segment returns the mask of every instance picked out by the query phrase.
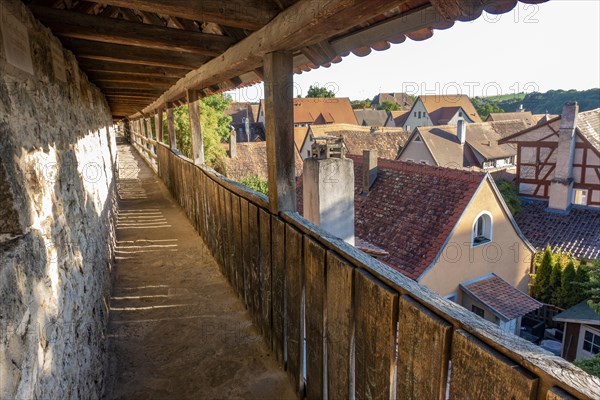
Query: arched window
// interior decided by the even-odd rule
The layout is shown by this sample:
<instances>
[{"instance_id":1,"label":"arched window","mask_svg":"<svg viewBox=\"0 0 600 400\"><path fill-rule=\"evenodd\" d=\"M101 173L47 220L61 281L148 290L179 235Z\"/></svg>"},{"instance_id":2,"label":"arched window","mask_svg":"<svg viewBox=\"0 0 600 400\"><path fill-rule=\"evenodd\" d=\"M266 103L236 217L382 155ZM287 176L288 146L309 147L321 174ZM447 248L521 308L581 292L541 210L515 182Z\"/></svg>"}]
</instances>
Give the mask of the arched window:
<instances>
[{"instance_id":1,"label":"arched window","mask_svg":"<svg viewBox=\"0 0 600 400\"><path fill-rule=\"evenodd\" d=\"M472 243L474 247L481 244L486 243L492 240L492 218L490 212L484 211L478 215L474 222L473 226L472 235Z\"/></svg>"}]
</instances>

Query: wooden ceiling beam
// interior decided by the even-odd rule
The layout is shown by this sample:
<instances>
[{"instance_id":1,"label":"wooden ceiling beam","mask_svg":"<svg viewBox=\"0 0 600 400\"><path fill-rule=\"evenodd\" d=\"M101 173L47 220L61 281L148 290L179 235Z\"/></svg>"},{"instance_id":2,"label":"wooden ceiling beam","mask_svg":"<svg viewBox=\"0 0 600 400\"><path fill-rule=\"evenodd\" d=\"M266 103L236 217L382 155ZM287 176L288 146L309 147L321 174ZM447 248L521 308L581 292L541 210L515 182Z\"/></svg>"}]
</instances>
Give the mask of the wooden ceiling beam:
<instances>
[{"instance_id":1,"label":"wooden ceiling beam","mask_svg":"<svg viewBox=\"0 0 600 400\"><path fill-rule=\"evenodd\" d=\"M160 77L142 75L122 74L117 73L95 72L86 73L90 79L95 82L119 82L142 83L165 84L169 85L177 82L178 78Z\"/></svg>"},{"instance_id":2,"label":"wooden ceiling beam","mask_svg":"<svg viewBox=\"0 0 600 400\"><path fill-rule=\"evenodd\" d=\"M146 110L154 109L176 97L181 98L186 89L197 89L214 85L262 66L264 54L280 50L294 51L321 42L333 36L342 34L361 21L368 20L404 4L406 0L372 0L368 1L350 0L332 0L325 2L318 0L300 0L281 12L266 26L232 47L221 56L210 61L184 77Z\"/></svg>"},{"instance_id":3,"label":"wooden ceiling beam","mask_svg":"<svg viewBox=\"0 0 600 400\"><path fill-rule=\"evenodd\" d=\"M171 0L167 1L157 0L98 0L98 2L115 6L122 7L188 19L213 22L218 24L252 30L259 30L277 15L277 11L268 1L260 0L230 0L226 1L206 0Z\"/></svg>"},{"instance_id":4,"label":"wooden ceiling beam","mask_svg":"<svg viewBox=\"0 0 600 400\"><path fill-rule=\"evenodd\" d=\"M198 67L207 61L209 57L194 54L158 49L145 49L140 47L96 42L78 39L65 38L61 39L65 47L69 49L75 53L79 59L90 59L161 67L182 68L192 69Z\"/></svg>"},{"instance_id":5,"label":"wooden ceiling beam","mask_svg":"<svg viewBox=\"0 0 600 400\"><path fill-rule=\"evenodd\" d=\"M181 51L213 57L221 54L234 42L231 38L224 36L176 29L111 18L107 18L40 6L30 5L30 8L36 17L49 27L57 36L89 40L97 42L135 46L147 48Z\"/></svg>"},{"instance_id":6,"label":"wooden ceiling beam","mask_svg":"<svg viewBox=\"0 0 600 400\"><path fill-rule=\"evenodd\" d=\"M123 73L142 74L152 76L175 77L183 77L189 70L182 68L168 68L145 65L115 62L84 59L80 59L79 64L85 71L104 72L114 72Z\"/></svg>"}]
</instances>

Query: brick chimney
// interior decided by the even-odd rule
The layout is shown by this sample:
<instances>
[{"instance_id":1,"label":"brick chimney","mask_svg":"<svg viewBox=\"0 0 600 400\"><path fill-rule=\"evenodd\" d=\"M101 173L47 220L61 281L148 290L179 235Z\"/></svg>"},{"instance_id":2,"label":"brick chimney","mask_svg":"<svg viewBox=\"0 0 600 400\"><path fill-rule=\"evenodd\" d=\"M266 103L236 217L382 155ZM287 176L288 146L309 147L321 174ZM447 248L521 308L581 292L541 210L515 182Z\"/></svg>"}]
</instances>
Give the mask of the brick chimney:
<instances>
[{"instance_id":1,"label":"brick chimney","mask_svg":"<svg viewBox=\"0 0 600 400\"><path fill-rule=\"evenodd\" d=\"M575 132L579 107L577 102L571 102L564 105L561 117L558 144L556 151L556 165L554 173L554 177L551 182L549 193L549 209L559 211L567 211L571 205L573 184L573 165L576 139Z\"/></svg>"},{"instance_id":2,"label":"brick chimney","mask_svg":"<svg viewBox=\"0 0 600 400\"><path fill-rule=\"evenodd\" d=\"M369 193L370 188L376 179L378 170L377 167L377 150L363 150L362 187L362 193L365 194Z\"/></svg>"},{"instance_id":3,"label":"brick chimney","mask_svg":"<svg viewBox=\"0 0 600 400\"><path fill-rule=\"evenodd\" d=\"M237 153L237 135L236 130L232 128L229 140L229 152L230 158L235 158Z\"/></svg>"},{"instance_id":4,"label":"brick chimney","mask_svg":"<svg viewBox=\"0 0 600 400\"><path fill-rule=\"evenodd\" d=\"M303 201L304 217L318 225L326 231L354 245L354 169L352 160L345 158L343 141L339 138L321 137L315 139L312 150L313 157L305 160L303 170Z\"/></svg>"},{"instance_id":5,"label":"brick chimney","mask_svg":"<svg viewBox=\"0 0 600 400\"><path fill-rule=\"evenodd\" d=\"M466 141L466 128L467 124L464 119L461 118L457 120L457 136L459 141L461 145L464 145Z\"/></svg>"}]
</instances>

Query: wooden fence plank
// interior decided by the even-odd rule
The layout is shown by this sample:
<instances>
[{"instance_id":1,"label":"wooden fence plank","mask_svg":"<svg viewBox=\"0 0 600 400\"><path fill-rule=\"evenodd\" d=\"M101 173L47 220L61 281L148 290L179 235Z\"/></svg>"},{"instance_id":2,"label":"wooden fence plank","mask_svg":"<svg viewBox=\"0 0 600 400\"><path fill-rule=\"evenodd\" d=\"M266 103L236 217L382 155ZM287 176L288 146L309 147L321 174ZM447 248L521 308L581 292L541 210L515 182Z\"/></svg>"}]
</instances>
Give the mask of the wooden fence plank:
<instances>
[{"instance_id":1,"label":"wooden fence plank","mask_svg":"<svg viewBox=\"0 0 600 400\"><path fill-rule=\"evenodd\" d=\"M248 310L249 310L251 314L254 307L252 303L252 295L250 265L249 257L250 251L250 242L248 222L248 201L240 197L241 232L242 238L242 246L243 256L240 260L243 266L244 286L244 301Z\"/></svg>"},{"instance_id":2,"label":"wooden fence plank","mask_svg":"<svg viewBox=\"0 0 600 400\"><path fill-rule=\"evenodd\" d=\"M355 286L354 294L355 304L355 365L356 399L392 399L396 389L394 386L396 337L398 309L398 294L364 270L358 270L354 278Z\"/></svg>"},{"instance_id":3,"label":"wooden fence plank","mask_svg":"<svg viewBox=\"0 0 600 400\"><path fill-rule=\"evenodd\" d=\"M228 272L226 267L227 263L227 251L226 249L228 237L226 221L228 211L225 207L225 195L226 189L219 185L219 216L218 223L220 228L219 243L219 266L222 273L225 277L228 277Z\"/></svg>"},{"instance_id":4,"label":"wooden fence plank","mask_svg":"<svg viewBox=\"0 0 600 400\"><path fill-rule=\"evenodd\" d=\"M286 272L285 255L285 224L278 217L272 217L271 221L272 247L272 313L273 327L272 331L273 335L273 350L278 361L280 361L281 365L285 366L286 362L284 326L285 322L285 276Z\"/></svg>"},{"instance_id":5,"label":"wooden fence plank","mask_svg":"<svg viewBox=\"0 0 600 400\"><path fill-rule=\"evenodd\" d=\"M259 268L259 256L260 238L259 233L258 210L256 206L249 202L248 207L248 248L247 246L248 252L246 256L249 263L249 278L251 291L250 294L252 307L251 314L253 315L256 326L260 326L261 306L260 273Z\"/></svg>"},{"instance_id":6,"label":"wooden fence plank","mask_svg":"<svg viewBox=\"0 0 600 400\"><path fill-rule=\"evenodd\" d=\"M237 294L243 299L245 298L244 287L243 262L243 253L242 244L241 227L240 204L240 198L236 195L232 195L232 229L234 234L234 238L233 242L234 246L234 267L235 285Z\"/></svg>"},{"instance_id":7,"label":"wooden fence plank","mask_svg":"<svg viewBox=\"0 0 600 400\"><path fill-rule=\"evenodd\" d=\"M335 253L328 251L327 256L327 265L326 280L327 294L326 305L327 325L326 329L327 341L327 385L328 399L350 399L350 390L353 383L352 372L352 341L354 327L352 305L352 289L354 268L338 257Z\"/></svg>"},{"instance_id":8,"label":"wooden fence plank","mask_svg":"<svg viewBox=\"0 0 600 400\"><path fill-rule=\"evenodd\" d=\"M561 389L557 387L553 387L548 390L546 397L546 400L577 400L577 399ZM600 397L600 392L598 395L599 399Z\"/></svg>"},{"instance_id":9,"label":"wooden fence plank","mask_svg":"<svg viewBox=\"0 0 600 400\"><path fill-rule=\"evenodd\" d=\"M435 399L446 400L447 376L451 342L452 326L407 296L402 296L400 303L397 372L397 397L408 400Z\"/></svg>"},{"instance_id":10,"label":"wooden fence plank","mask_svg":"<svg viewBox=\"0 0 600 400\"><path fill-rule=\"evenodd\" d=\"M225 233L226 231L224 246L224 258L226 275L231 285L234 286L233 271L233 264L234 260L233 249L233 241L232 220L231 197L231 192L228 190L224 190L224 200L223 205L225 212L224 225L225 223Z\"/></svg>"},{"instance_id":11,"label":"wooden fence plank","mask_svg":"<svg viewBox=\"0 0 600 400\"><path fill-rule=\"evenodd\" d=\"M486 345L478 339L463 330L457 330L453 335L453 339L451 359L452 360L450 386L450 398L469 400L470 399L502 400L507 399L528 399L532 400L537 398L538 378L525 369Z\"/></svg>"},{"instance_id":12,"label":"wooden fence plank","mask_svg":"<svg viewBox=\"0 0 600 400\"><path fill-rule=\"evenodd\" d=\"M306 397L310 400L319 400L324 398L324 375L326 371L325 360L325 324L326 272L326 250L308 237L304 237L305 283L305 292L306 298L305 302L306 322L306 382Z\"/></svg>"},{"instance_id":13,"label":"wooden fence plank","mask_svg":"<svg viewBox=\"0 0 600 400\"><path fill-rule=\"evenodd\" d=\"M259 209L260 243L260 267L261 311L261 319L260 326L266 342L269 348L272 348L272 292L271 253L271 220L270 213L263 209Z\"/></svg>"},{"instance_id":14,"label":"wooden fence plank","mask_svg":"<svg viewBox=\"0 0 600 400\"><path fill-rule=\"evenodd\" d=\"M303 237L301 233L289 225L286 225L285 244L285 255L286 271L285 275L286 323L287 335L286 333L287 353L287 371L292 380L295 389L300 393L303 387L304 378L303 377L304 331L303 300L303 277L304 273L303 254Z\"/></svg>"}]
</instances>

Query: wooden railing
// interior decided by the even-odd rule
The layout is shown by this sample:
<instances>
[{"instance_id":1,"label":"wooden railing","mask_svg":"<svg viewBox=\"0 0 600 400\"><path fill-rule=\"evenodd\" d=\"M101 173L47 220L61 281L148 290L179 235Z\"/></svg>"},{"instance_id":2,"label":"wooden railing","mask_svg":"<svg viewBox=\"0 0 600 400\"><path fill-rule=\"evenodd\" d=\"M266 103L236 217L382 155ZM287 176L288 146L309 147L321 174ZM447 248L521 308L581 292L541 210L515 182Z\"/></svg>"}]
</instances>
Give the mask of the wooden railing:
<instances>
[{"instance_id":1,"label":"wooden railing","mask_svg":"<svg viewBox=\"0 0 600 400\"><path fill-rule=\"evenodd\" d=\"M158 172L157 153L157 148L158 142L155 140L147 136L148 134L143 129L143 125L133 123L130 128L130 139L131 143L154 171L155 173Z\"/></svg>"},{"instance_id":2,"label":"wooden railing","mask_svg":"<svg viewBox=\"0 0 600 400\"><path fill-rule=\"evenodd\" d=\"M566 399L570 398L591 399L600 397L600 379L591 376L562 359L542 352L540 348L516 336L502 332L499 328L429 290L327 233L295 213L270 214L265 197L223 177L208 168L197 166L158 143L158 173L207 244L225 276L243 301L277 360L287 371L300 397L305 396L309 399L446 399Z\"/></svg>"}]
</instances>

